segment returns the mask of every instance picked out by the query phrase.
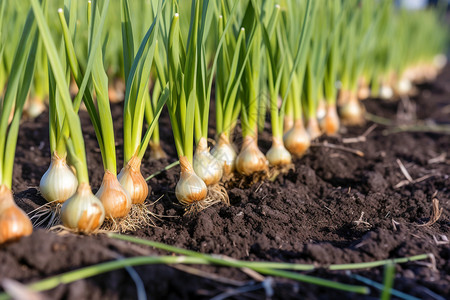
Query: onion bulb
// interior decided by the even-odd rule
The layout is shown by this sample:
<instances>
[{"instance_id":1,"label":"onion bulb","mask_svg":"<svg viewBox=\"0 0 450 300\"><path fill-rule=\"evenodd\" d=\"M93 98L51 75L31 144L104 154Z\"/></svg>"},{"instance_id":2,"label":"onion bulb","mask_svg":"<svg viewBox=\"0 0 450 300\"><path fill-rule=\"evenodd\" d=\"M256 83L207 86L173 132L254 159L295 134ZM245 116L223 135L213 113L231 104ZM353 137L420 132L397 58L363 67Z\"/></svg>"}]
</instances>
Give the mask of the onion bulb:
<instances>
[{"instance_id":1,"label":"onion bulb","mask_svg":"<svg viewBox=\"0 0 450 300\"><path fill-rule=\"evenodd\" d=\"M88 183L81 183L78 187L76 193L63 204L61 210L61 218L63 225L69 228L88 233L97 230L102 224L105 217L105 210L101 202L92 192Z\"/></svg>"},{"instance_id":2,"label":"onion bulb","mask_svg":"<svg viewBox=\"0 0 450 300\"><path fill-rule=\"evenodd\" d=\"M117 177L119 182L126 191L130 194L131 200L133 204L142 204L146 199L148 195L149 191L148 186L145 180L140 171L141 160L137 156L133 156L127 164L121 171Z\"/></svg>"},{"instance_id":3,"label":"onion bulb","mask_svg":"<svg viewBox=\"0 0 450 300\"><path fill-rule=\"evenodd\" d=\"M264 154L260 151L258 147L256 138L250 136L246 136L245 138L240 152L236 158L236 168L239 173L246 176L250 176L254 173L263 171L267 170L268 162Z\"/></svg>"},{"instance_id":4,"label":"onion bulb","mask_svg":"<svg viewBox=\"0 0 450 300\"><path fill-rule=\"evenodd\" d=\"M196 174L192 166L188 160L185 156L181 156L179 160L181 168L180 178L176 186L175 193L177 198L179 202L185 205L190 205L205 199L207 195L207 187L204 181L198 176Z\"/></svg>"},{"instance_id":5,"label":"onion bulb","mask_svg":"<svg viewBox=\"0 0 450 300\"><path fill-rule=\"evenodd\" d=\"M211 155L207 146L207 140L202 137L199 142L196 148L193 159L193 167L196 174L204 181L207 186L215 184L219 182L222 177L223 172L223 168L221 162Z\"/></svg>"},{"instance_id":6,"label":"onion bulb","mask_svg":"<svg viewBox=\"0 0 450 300\"><path fill-rule=\"evenodd\" d=\"M393 97L394 93L392 89L389 85L383 84L380 89L380 91L379 93L381 98L384 99L391 99Z\"/></svg>"},{"instance_id":7,"label":"onion bulb","mask_svg":"<svg viewBox=\"0 0 450 300\"><path fill-rule=\"evenodd\" d=\"M369 98L371 93L367 80L363 77L361 77L358 82L358 87L357 98L363 100Z\"/></svg>"},{"instance_id":8,"label":"onion bulb","mask_svg":"<svg viewBox=\"0 0 450 300\"><path fill-rule=\"evenodd\" d=\"M46 108L44 104L44 100L37 97L31 97L33 98L29 98L26 108L24 113L25 113L27 117L33 119L39 116Z\"/></svg>"},{"instance_id":9,"label":"onion bulb","mask_svg":"<svg viewBox=\"0 0 450 300\"><path fill-rule=\"evenodd\" d=\"M410 80L408 78L404 77L403 77L397 82L396 86L396 90L399 95L406 95L410 92L412 88L412 84Z\"/></svg>"},{"instance_id":10,"label":"onion bulb","mask_svg":"<svg viewBox=\"0 0 450 300\"><path fill-rule=\"evenodd\" d=\"M167 158L167 154L164 151L159 143L155 143L152 141L149 142L150 153L149 155L151 159L155 160L159 160L165 158Z\"/></svg>"},{"instance_id":11,"label":"onion bulb","mask_svg":"<svg viewBox=\"0 0 450 300\"><path fill-rule=\"evenodd\" d=\"M24 236L27 236L31 234L33 228L30 220L26 214L15 204L11 190L4 185L0 185L0 244L9 241L13 241L19 239Z\"/></svg>"},{"instance_id":12,"label":"onion bulb","mask_svg":"<svg viewBox=\"0 0 450 300\"><path fill-rule=\"evenodd\" d=\"M363 123L364 121L364 109L363 107L357 98L355 93L351 93L351 95L348 102L343 105L340 110L341 118L343 123L349 125L359 125Z\"/></svg>"},{"instance_id":13,"label":"onion bulb","mask_svg":"<svg viewBox=\"0 0 450 300\"><path fill-rule=\"evenodd\" d=\"M324 118L326 113L326 103L324 99L320 99L318 103L316 114L317 119L320 120Z\"/></svg>"},{"instance_id":14,"label":"onion bulb","mask_svg":"<svg viewBox=\"0 0 450 300\"><path fill-rule=\"evenodd\" d=\"M266 157L269 162L270 165L275 166L281 166L290 164L292 162L292 158L291 155L284 145L282 139L275 137L273 137L273 141L271 147L266 154Z\"/></svg>"},{"instance_id":15,"label":"onion bulb","mask_svg":"<svg viewBox=\"0 0 450 300\"><path fill-rule=\"evenodd\" d=\"M294 126L287 132L285 134L283 138L285 147L291 154L291 155L299 157L303 156L305 152L306 152L310 145L310 138L304 127L302 120L296 120Z\"/></svg>"},{"instance_id":16,"label":"onion bulb","mask_svg":"<svg viewBox=\"0 0 450 300\"><path fill-rule=\"evenodd\" d=\"M48 202L57 202L61 203L65 201L73 195L77 191L78 182L76 177L70 168L66 163L66 158L60 158L55 152L52 156L51 163L48 169L41 178L39 187L42 195Z\"/></svg>"},{"instance_id":17,"label":"onion bulb","mask_svg":"<svg viewBox=\"0 0 450 300\"><path fill-rule=\"evenodd\" d=\"M322 128L326 135L334 135L338 132L340 125L339 119L336 108L336 105L329 104L331 105L328 105L326 110L326 114L323 120L322 121Z\"/></svg>"},{"instance_id":18,"label":"onion bulb","mask_svg":"<svg viewBox=\"0 0 450 300\"><path fill-rule=\"evenodd\" d=\"M219 140L215 147L211 151L211 155L217 160L222 163L223 169L223 175L229 175L234 171L237 154L234 148L231 144L227 135L223 133L219 136Z\"/></svg>"},{"instance_id":19,"label":"onion bulb","mask_svg":"<svg viewBox=\"0 0 450 300\"><path fill-rule=\"evenodd\" d=\"M114 174L107 170L106 169L103 179L102 183L100 187L95 196L101 201L105 210L106 217L114 219L119 218L125 217L131 209L132 201L129 193L122 187L117 178Z\"/></svg>"},{"instance_id":20,"label":"onion bulb","mask_svg":"<svg viewBox=\"0 0 450 300\"><path fill-rule=\"evenodd\" d=\"M312 117L308 119L307 126L307 131L309 135L311 140L313 140L317 138L322 134L320 129L319 124L316 117Z\"/></svg>"}]
</instances>

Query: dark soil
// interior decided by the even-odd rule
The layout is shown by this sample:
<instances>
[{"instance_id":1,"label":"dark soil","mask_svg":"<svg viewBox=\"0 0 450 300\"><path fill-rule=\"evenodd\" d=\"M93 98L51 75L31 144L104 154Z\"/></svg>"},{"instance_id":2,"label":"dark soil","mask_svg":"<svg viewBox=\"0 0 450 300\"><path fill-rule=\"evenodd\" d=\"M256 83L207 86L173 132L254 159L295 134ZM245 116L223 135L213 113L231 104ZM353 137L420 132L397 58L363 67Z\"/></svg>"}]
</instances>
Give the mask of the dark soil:
<instances>
[{"instance_id":1,"label":"dark soil","mask_svg":"<svg viewBox=\"0 0 450 300\"><path fill-rule=\"evenodd\" d=\"M416 297L426 299L450 299L450 249L448 241L450 230L450 151L450 136L440 133L418 132L405 132L386 135L387 126L379 125L368 135L365 142L343 144L343 138L356 137L364 133L374 123L368 122L365 126L344 128L341 136L318 140L305 156L295 162L295 169L273 181L258 182L243 189L231 186L228 190L232 206L216 205L193 216L183 216L184 210L178 205L173 191L179 175L178 166L150 180L151 194L148 198L152 211L165 217L156 221L158 227L146 227L132 234L145 238L206 253L223 254L237 259L304 263L329 264L363 262L429 253L435 256L435 269L431 261L412 262L396 266L395 289ZM110 239L103 235L85 236L70 234L58 234L37 228L32 235L0 249L0 279L9 278L28 283L67 271L101 262L129 256L159 254L163 252ZM173 267L160 265L134 267L144 284L148 297L154 299L209 298L230 290L236 291L235 280L246 286L255 285L256 290L235 294L234 299L260 299L270 295L256 285L255 280L240 270L218 267L195 267L203 272L214 273L222 279L207 279ZM27 212L45 203L38 190L39 180L50 163L48 137L47 113L34 120L22 123L20 131L14 171L13 188L16 200ZM43 294L53 299L132 299L137 297L136 286L127 270L119 270L59 287ZM450 125L450 68L446 68L443 74L433 83L420 86L418 95L410 99L417 107L416 116L426 127L433 123ZM304 283L273 278L273 299L307 298L312 299L376 299L381 293L372 287L369 297L341 292ZM94 191L99 187L102 177L101 158L93 130L86 113L81 112L92 187ZM144 177L154 173L175 160L176 154L171 134L169 119L166 113L162 117L161 133L163 148L171 158L161 161L144 160L142 170ZM394 124L404 103L371 99L364 102L368 113L389 118ZM319 270L308 274L345 283L365 285L343 272ZM112 107L117 127L117 148L120 161L122 153L121 104ZM444 213L433 225L419 226L428 222L432 214L432 200L435 193ZM379 282L383 282L383 267L352 272ZM414 180L429 175L420 182L394 187L406 179L401 171L397 160L402 162ZM364 158L350 152L326 147L325 142L363 151ZM270 135L265 131L260 137L260 148L265 153L270 146Z\"/></svg>"}]
</instances>

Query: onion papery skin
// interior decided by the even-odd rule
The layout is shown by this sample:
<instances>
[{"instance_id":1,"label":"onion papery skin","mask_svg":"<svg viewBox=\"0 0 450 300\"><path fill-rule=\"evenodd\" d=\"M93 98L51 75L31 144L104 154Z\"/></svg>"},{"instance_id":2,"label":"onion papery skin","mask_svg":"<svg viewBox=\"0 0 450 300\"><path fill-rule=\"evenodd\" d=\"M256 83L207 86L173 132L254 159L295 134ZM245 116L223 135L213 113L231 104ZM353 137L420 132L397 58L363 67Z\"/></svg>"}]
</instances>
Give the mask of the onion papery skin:
<instances>
[{"instance_id":1,"label":"onion papery skin","mask_svg":"<svg viewBox=\"0 0 450 300\"><path fill-rule=\"evenodd\" d=\"M207 187L204 181L198 176L196 174L192 166L186 157L182 156L180 158L180 164L181 168L180 177L175 189L175 194L179 202L184 205L190 205L205 199L207 195Z\"/></svg>"},{"instance_id":2,"label":"onion papery skin","mask_svg":"<svg viewBox=\"0 0 450 300\"><path fill-rule=\"evenodd\" d=\"M275 166L281 166L290 164L292 161L292 157L288 150L285 148L282 139L274 137L273 140L271 148L270 148L266 154L266 157L269 162L270 165Z\"/></svg>"},{"instance_id":3,"label":"onion papery skin","mask_svg":"<svg viewBox=\"0 0 450 300\"><path fill-rule=\"evenodd\" d=\"M292 128L285 134L283 138L284 144L287 150L294 156L299 157L303 156L310 146L310 138L304 127L302 120L297 120Z\"/></svg>"},{"instance_id":4,"label":"onion papery skin","mask_svg":"<svg viewBox=\"0 0 450 300\"><path fill-rule=\"evenodd\" d=\"M41 178L39 187L42 196L49 202L54 202L61 203L65 201L75 194L78 186L78 182L75 175L67 164L65 158L61 158L55 153L52 157L50 165L48 169Z\"/></svg>"},{"instance_id":5,"label":"onion papery skin","mask_svg":"<svg viewBox=\"0 0 450 300\"><path fill-rule=\"evenodd\" d=\"M219 140L215 147L211 150L211 154L218 162L222 163L223 171L223 175L229 175L235 170L235 166L237 154L234 148L229 141L228 137L223 133L219 136Z\"/></svg>"},{"instance_id":6,"label":"onion papery skin","mask_svg":"<svg viewBox=\"0 0 450 300\"><path fill-rule=\"evenodd\" d=\"M130 195L122 186L119 182L117 178L114 174L107 170L106 169L103 179L102 183L100 187L95 196L101 201L103 206L105 210L105 214L106 218L116 219L125 217L129 212L131 208L132 203Z\"/></svg>"},{"instance_id":7,"label":"onion papery skin","mask_svg":"<svg viewBox=\"0 0 450 300\"><path fill-rule=\"evenodd\" d=\"M63 204L61 210L61 219L64 226L81 232L89 233L98 229L102 224L105 218L105 210L101 202L92 192L88 183L81 183L78 188L76 193Z\"/></svg>"},{"instance_id":8,"label":"onion papery skin","mask_svg":"<svg viewBox=\"0 0 450 300\"><path fill-rule=\"evenodd\" d=\"M205 138L201 138L197 146L193 159L193 167L196 174L204 181L207 186L212 185L217 183L221 180L223 173L223 168L221 162L211 155L207 146L207 141Z\"/></svg>"},{"instance_id":9,"label":"onion papery skin","mask_svg":"<svg viewBox=\"0 0 450 300\"><path fill-rule=\"evenodd\" d=\"M313 140L321 136L322 134L321 130L320 129L319 124L316 118L314 117L312 117L308 119L307 128L307 132L310 137L311 140Z\"/></svg>"},{"instance_id":10,"label":"onion papery skin","mask_svg":"<svg viewBox=\"0 0 450 300\"><path fill-rule=\"evenodd\" d=\"M149 193L149 189L147 183L141 173L140 170L141 161L137 156L133 156L127 164L121 171L117 177L119 182L126 191L130 194L131 200L133 204L142 204L146 199Z\"/></svg>"},{"instance_id":11,"label":"onion papery skin","mask_svg":"<svg viewBox=\"0 0 450 300\"><path fill-rule=\"evenodd\" d=\"M340 125L339 117L337 113L337 110L335 105L328 105L326 114L323 120L322 121L322 128L326 135L331 136L329 135L334 135L338 133Z\"/></svg>"},{"instance_id":12,"label":"onion papery skin","mask_svg":"<svg viewBox=\"0 0 450 300\"><path fill-rule=\"evenodd\" d=\"M347 103L341 107L340 112L342 122L347 125L360 125L364 123L364 109L362 105L357 98L356 96L357 95L352 93L352 95Z\"/></svg>"},{"instance_id":13,"label":"onion papery skin","mask_svg":"<svg viewBox=\"0 0 450 300\"><path fill-rule=\"evenodd\" d=\"M268 162L264 154L260 151L258 147L256 138L250 136L246 136L245 138L240 152L236 158L236 169L241 175L249 176L257 172L266 171L268 166Z\"/></svg>"},{"instance_id":14,"label":"onion papery skin","mask_svg":"<svg viewBox=\"0 0 450 300\"><path fill-rule=\"evenodd\" d=\"M33 229L31 222L27 215L15 204L13 197L12 191L4 185L0 185L0 244L7 242L14 241L19 239L24 236L27 236L31 234Z\"/></svg>"}]
</instances>

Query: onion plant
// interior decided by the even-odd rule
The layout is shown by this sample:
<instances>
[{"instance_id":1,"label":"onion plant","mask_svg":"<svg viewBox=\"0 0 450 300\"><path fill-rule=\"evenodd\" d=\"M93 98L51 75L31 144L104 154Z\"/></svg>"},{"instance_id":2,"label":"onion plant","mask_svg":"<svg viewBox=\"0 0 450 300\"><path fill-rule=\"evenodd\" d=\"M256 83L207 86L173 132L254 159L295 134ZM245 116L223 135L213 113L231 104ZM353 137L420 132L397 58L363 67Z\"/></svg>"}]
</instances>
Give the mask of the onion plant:
<instances>
[{"instance_id":1,"label":"onion plant","mask_svg":"<svg viewBox=\"0 0 450 300\"><path fill-rule=\"evenodd\" d=\"M319 1L315 13L315 17L312 21L314 26L309 54L306 69L304 88L304 95L302 103L304 107L304 115L306 116L307 130L311 140L320 136L321 132L318 121L318 114L317 110L319 105L319 101L323 96L323 80L328 53L328 35L333 31L325 27L325 19L328 18L327 12L327 6Z\"/></svg>"},{"instance_id":2,"label":"onion plant","mask_svg":"<svg viewBox=\"0 0 450 300\"><path fill-rule=\"evenodd\" d=\"M103 22L98 25L95 21L99 18L90 17L90 29L92 33L89 36L88 46L91 52L88 56L88 65L91 59L93 62L91 78L96 94L97 107L93 106L91 93L86 93L86 106L95 129L102 157L105 172L102 183L96 195L103 204L107 218L115 219L126 217L131 208L131 199L129 194L121 185L117 179L116 166L116 159L114 135L114 128L110 108L108 88L108 78L104 69L102 57L103 52L100 47L93 48L94 38L101 35L103 26ZM81 85L81 72L79 68L68 28L62 10L59 14L63 30L67 56L70 63L74 79ZM93 8L88 3L88 11L92 11L93 16L98 15L104 21L107 10L109 5L109 1L105 1L101 15L98 11L98 2L96 1ZM71 15L76 13L77 9L70 9ZM71 19L76 18L74 14Z\"/></svg>"},{"instance_id":3,"label":"onion plant","mask_svg":"<svg viewBox=\"0 0 450 300\"><path fill-rule=\"evenodd\" d=\"M241 103L238 99L238 94L242 77L246 62L249 56L244 47L245 39L245 29L237 25L231 30L226 30L226 24L234 24L240 22L236 17L236 10L232 8L229 1L222 1L218 16L219 30L219 35L223 36L224 40L222 47L218 49L217 72L215 82L215 98L216 120L216 144L211 153L217 160L221 162L223 170L223 175L227 177L231 176L235 169L235 162L237 154L231 139L234 130L237 123L241 107Z\"/></svg>"},{"instance_id":4,"label":"onion plant","mask_svg":"<svg viewBox=\"0 0 450 300\"><path fill-rule=\"evenodd\" d=\"M241 80L241 87L238 98L241 103L241 122L243 142L239 153L236 158L236 169L241 175L249 176L261 172L266 172L268 167L268 162L263 153L259 150L257 142L258 134L257 122L258 120L258 112L260 97L260 75L262 63L262 34L258 22L255 17L255 9L253 1L249 1L244 14L242 27L249 33L249 38L244 45L244 50L249 52L249 59L246 61L243 76Z\"/></svg>"},{"instance_id":5,"label":"onion plant","mask_svg":"<svg viewBox=\"0 0 450 300\"><path fill-rule=\"evenodd\" d=\"M61 94L56 86L56 79L51 69L49 71L49 87L50 94L49 101L49 109L50 149L52 158L50 167L41 179L40 186L41 193L48 202L53 203L62 203L75 194L78 184L77 179L66 163L67 150L66 147L66 139L70 136L69 125L65 117L65 112L64 107L61 102ZM67 86L70 80L69 73L69 65L72 70L73 76L80 86L79 91L73 102L74 111L77 112L80 107L83 95L90 113L95 112L91 93L86 89L95 56L95 52L99 47L99 41L93 44L92 49L89 66L82 84L78 62L74 53L73 46L71 39L75 33L75 25L77 9L77 2L71 2L69 8L66 4L66 12L70 12L69 19L69 25L67 25L62 9L58 10L60 22L64 38L60 48L60 56L64 62L62 65L64 71ZM99 119L91 114L96 131L99 135ZM98 38L100 34L98 31L95 36ZM105 21L103 17L101 25Z\"/></svg>"},{"instance_id":6,"label":"onion plant","mask_svg":"<svg viewBox=\"0 0 450 300\"><path fill-rule=\"evenodd\" d=\"M207 19L209 20L211 13L208 9L209 0L201 2L193 0L191 4L191 17L187 42L186 43L180 28L180 15L177 11L172 18L166 47L167 55L167 73L170 90L169 102L167 102L175 143L181 166L180 179L177 183L175 193L178 201L184 205L203 208L208 205L207 198L207 187L204 181L194 172L193 161L194 127L195 119L200 118L198 95L205 91L206 81L206 74L201 74L205 69L198 68L202 63L202 47ZM160 68L158 72L159 76L163 76L165 72ZM170 10L176 10L180 7L176 6ZM206 97L206 93L202 94ZM197 129L201 132L201 128Z\"/></svg>"},{"instance_id":7,"label":"onion plant","mask_svg":"<svg viewBox=\"0 0 450 300\"><path fill-rule=\"evenodd\" d=\"M69 90L62 62L50 33L50 30L45 20L42 9L37 0L30 0L32 8L34 12L41 37L45 46L53 75L55 79L55 87L58 89L65 113L61 128L64 131L67 125L69 131L69 136L63 136L71 161L75 168L78 181L78 187L76 193L71 197L65 201L61 209L61 218L64 226L82 232L91 232L97 230L102 224L105 217L105 211L100 200L93 195L89 184L89 180L83 136L79 118L70 97ZM87 84L87 79L84 83Z\"/></svg>"},{"instance_id":8,"label":"onion plant","mask_svg":"<svg viewBox=\"0 0 450 300\"><path fill-rule=\"evenodd\" d=\"M154 20L144 37L136 54L134 51L134 40L128 1L124 0L121 3L123 55L125 78L127 78L125 94L124 109L124 166L118 176L119 181L126 190L130 193L133 204L143 204L148 194L148 186L140 171L141 162L150 140L151 135L156 125L163 106L169 97L168 87L165 86L159 98L157 106L151 122L143 136L143 122L145 114L146 99L148 98L149 80L152 64L154 60L157 43L156 42L160 17L162 8L162 4L159 0Z\"/></svg>"},{"instance_id":9,"label":"onion plant","mask_svg":"<svg viewBox=\"0 0 450 300\"><path fill-rule=\"evenodd\" d=\"M267 84L269 89L270 101L270 110L272 130L272 146L266 154L267 159L272 166L278 166L282 167L290 164L292 159L291 155L284 145L283 138L283 126L284 102L279 106L278 100L279 100L280 87L283 74L283 70L285 61L285 57L281 50L283 43L279 24L280 6L275 4L274 1L270 1L265 5L266 22L261 18L261 14L258 12L258 18L260 21L263 39L265 46L266 53L265 58L265 64L267 68Z\"/></svg>"},{"instance_id":10,"label":"onion plant","mask_svg":"<svg viewBox=\"0 0 450 300\"><path fill-rule=\"evenodd\" d=\"M31 222L25 213L15 204L11 188L12 184L13 166L20 122L24 104L30 88L34 72L38 40L34 18L31 10L27 16L25 24L12 63L8 80L8 85L3 98L0 102L0 244L6 242L15 240L32 233L32 227ZM4 10L5 2L0 3L0 11ZM10 125L7 123L12 112L13 118ZM0 32L3 32L3 27L0 27Z\"/></svg>"},{"instance_id":11,"label":"onion plant","mask_svg":"<svg viewBox=\"0 0 450 300\"><path fill-rule=\"evenodd\" d=\"M315 2L288 1L286 12L283 12L281 25L283 42L285 50L283 54L287 59L281 84L281 93L286 99L286 113L288 118L293 116L293 123L285 122L285 126L291 126L286 128L283 138L285 146L293 156L299 157L303 155L309 147L310 143L310 138L306 131L304 126L302 105L301 104L301 97L306 69L307 58L309 53L312 33L312 23L314 19ZM303 20L301 35L298 35L298 24L297 20Z\"/></svg>"},{"instance_id":12,"label":"onion plant","mask_svg":"<svg viewBox=\"0 0 450 300\"><path fill-rule=\"evenodd\" d=\"M338 64L341 53L339 38L342 34L342 30L344 30L343 22L338 19L344 16L343 6L340 1L331 1L328 6L329 12L325 21L328 28L333 27L334 34L328 44L329 52L326 62L326 66L324 76L324 94L326 105L325 114L321 122L321 127L325 134L329 135L333 135L337 133L339 129L339 118L337 112L336 99L337 101L337 85L336 87L337 78Z\"/></svg>"},{"instance_id":13,"label":"onion plant","mask_svg":"<svg viewBox=\"0 0 450 300\"><path fill-rule=\"evenodd\" d=\"M40 180L40 191L42 196L50 203L62 204L74 194L78 186L78 181L72 170L68 165L66 161L67 157L67 151L65 139L69 137L69 129L68 124L65 120L65 111L61 101L61 94L56 86L56 80L54 74L49 66L46 66L48 76L49 104L49 136L50 144L51 164ZM67 85L69 81L68 61L65 60L64 48L60 46L60 51L58 55L63 58L62 66L65 77L58 80L65 80ZM72 17L71 28L74 32L75 26L74 17ZM79 109L75 103L75 110ZM46 55L45 47L43 49Z\"/></svg>"},{"instance_id":14,"label":"onion plant","mask_svg":"<svg viewBox=\"0 0 450 300\"><path fill-rule=\"evenodd\" d=\"M232 22L222 23L220 16L217 20L222 29L216 52L210 69L208 65L209 57L204 48L211 25L214 21L213 6L207 1L198 1L192 0L190 8L190 16L189 31L185 33L180 25L188 20L189 14L186 7L174 5L167 8L169 12L175 12L169 25L164 25L167 33L165 43L168 60L166 66L159 62L157 65L159 81L164 82L168 79L170 90L170 96L167 105L174 135L175 143L181 166L180 179L176 187L175 193L178 200L190 210L196 210L203 209L219 201L228 202L228 197L225 190L218 183L222 176L222 167L220 162L210 154L207 145L209 107L214 71L218 62L220 50L225 39L225 33ZM194 156L193 152L194 140L198 146ZM237 6L237 2L234 2L232 12ZM180 19L180 12L184 14Z\"/></svg>"}]
</instances>

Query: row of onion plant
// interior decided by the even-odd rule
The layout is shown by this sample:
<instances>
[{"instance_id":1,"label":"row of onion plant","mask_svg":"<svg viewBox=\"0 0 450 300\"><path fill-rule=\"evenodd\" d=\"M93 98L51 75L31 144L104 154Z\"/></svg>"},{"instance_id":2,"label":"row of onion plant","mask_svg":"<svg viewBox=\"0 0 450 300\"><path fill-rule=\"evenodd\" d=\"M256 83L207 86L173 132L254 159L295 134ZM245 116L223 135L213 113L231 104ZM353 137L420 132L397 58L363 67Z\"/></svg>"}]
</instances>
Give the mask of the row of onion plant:
<instances>
[{"instance_id":1,"label":"row of onion plant","mask_svg":"<svg viewBox=\"0 0 450 300\"><path fill-rule=\"evenodd\" d=\"M8 83L2 103L1 145L9 148L5 131L14 132L28 94L15 87L21 75L30 82L33 97L48 98L51 165L40 182L41 193L60 214L65 227L86 232L97 230L106 219L134 224L146 218L149 188L139 169L149 144L153 159L165 156L160 145L158 122L163 106L167 105L181 170L175 193L177 200L191 210L200 210L218 202L229 203L223 182L243 178L257 180L268 177L274 169L288 169L293 158L306 154L312 140L324 133L336 134L339 129L338 107L344 124L358 124L363 121L364 111L361 100L379 91L386 97L409 93L411 84L434 78L444 59L435 57L444 49L447 34L440 26L440 17L434 10L408 12L396 9L390 0L374 1L269 1L158 1L139 3L126 0L85 2L66 1L64 8L56 11L54 2L30 0L36 20L30 15L9 26L7 22L27 7L20 4L8 7L2 2L0 13L2 17L0 42L4 43L22 23L29 32L37 25L40 34L29 56L10 48L26 49L33 39L26 34L0 49L0 84ZM104 169L103 181L95 197L91 192L83 138L78 113L84 103L97 137ZM118 98L123 98L123 166L118 175L114 124L109 104ZM258 148L258 133L263 127L267 108L271 119L272 146L265 156ZM9 173L13 163L4 147L2 160L4 184L10 191ZM216 114L215 143L211 153L208 143L210 135L210 113L213 102ZM26 56L37 71L21 73ZM241 139L239 152L234 142Z\"/></svg>"}]
</instances>

